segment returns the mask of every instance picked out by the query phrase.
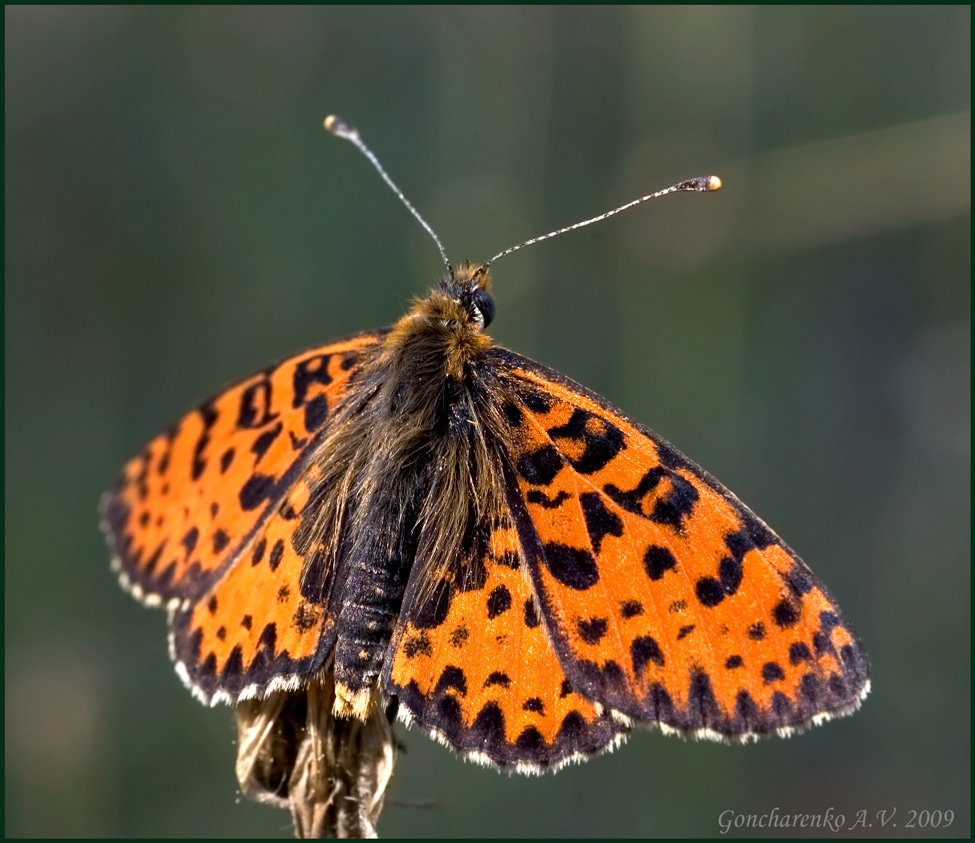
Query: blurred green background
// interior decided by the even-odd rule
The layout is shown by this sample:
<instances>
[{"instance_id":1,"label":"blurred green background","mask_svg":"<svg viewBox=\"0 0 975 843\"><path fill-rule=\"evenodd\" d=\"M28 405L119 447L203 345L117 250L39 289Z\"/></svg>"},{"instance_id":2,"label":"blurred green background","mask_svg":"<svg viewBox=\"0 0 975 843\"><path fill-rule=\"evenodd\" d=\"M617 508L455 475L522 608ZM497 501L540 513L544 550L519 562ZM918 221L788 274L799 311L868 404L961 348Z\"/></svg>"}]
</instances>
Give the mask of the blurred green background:
<instances>
[{"instance_id":1,"label":"blurred green background","mask_svg":"<svg viewBox=\"0 0 975 843\"><path fill-rule=\"evenodd\" d=\"M512 778L465 763L417 732L407 733L391 797L438 802L431 810L389 804L379 826L385 836L719 835L719 813L844 813L848 829L862 810L873 825L853 834L970 834L970 7L133 8L6 7L6 327L5 828L7 836L289 836L289 816L240 798L233 773L235 735L230 710L202 708L178 682L167 657L164 614L143 609L116 586L97 525L96 502L126 458L203 396L274 359L340 335L392 322L442 271L435 247L353 148L323 133L321 118L334 111L354 122L457 261L479 258L690 176L719 173L726 188L715 196L674 196L510 257L495 268L495 340L576 378L647 423L729 486L809 562L840 600L872 656L874 691L860 713L797 738L732 748L637 732L620 751L546 778ZM906 829L911 810L954 811L951 827ZM882 830L876 811L898 812Z\"/></svg>"}]
</instances>

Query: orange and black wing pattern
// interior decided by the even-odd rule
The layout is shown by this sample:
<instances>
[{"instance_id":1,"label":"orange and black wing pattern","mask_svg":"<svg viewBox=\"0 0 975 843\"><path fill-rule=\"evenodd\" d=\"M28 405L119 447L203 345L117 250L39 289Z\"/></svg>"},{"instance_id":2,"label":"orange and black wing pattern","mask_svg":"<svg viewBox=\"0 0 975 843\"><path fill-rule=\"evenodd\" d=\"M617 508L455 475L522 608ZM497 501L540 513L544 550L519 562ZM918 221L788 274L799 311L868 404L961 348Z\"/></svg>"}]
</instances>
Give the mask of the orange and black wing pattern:
<instances>
[{"instance_id":1,"label":"orange and black wing pattern","mask_svg":"<svg viewBox=\"0 0 975 843\"><path fill-rule=\"evenodd\" d=\"M180 674L203 700L236 699L250 686L281 673L292 662L313 655L322 612L296 594L303 553L296 552L294 536L315 486L310 458L360 364L382 339L381 331L360 334L295 356L255 374L197 407L130 461L103 502L103 517L115 567L124 585L146 603L169 605L173 629L172 648ZM286 631L262 619L288 616L292 622ZM272 601L262 615L262 600Z\"/></svg>"},{"instance_id":2,"label":"orange and black wing pattern","mask_svg":"<svg viewBox=\"0 0 975 843\"><path fill-rule=\"evenodd\" d=\"M509 438L509 460L504 467L507 502L544 628L570 684L581 696L629 719L700 737L740 741L771 733L783 735L856 709L869 690L868 663L857 637L832 597L800 558L730 492L659 437L584 387L519 355L497 348L491 352L507 400L504 409Z\"/></svg>"},{"instance_id":3,"label":"orange and black wing pattern","mask_svg":"<svg viewBox=\"0 0 975 843\"><path fill-rule=\"evenodd\" d=\"M299 688L324 665L334 645L335 619L321 603L319 593L305 594L302 589L303 575L320 548L308 541L320 506L318 497L322 489L319 467L313 462L293 485L277 511L261 525L242 554L202 597L171 612L170 650L179 676L201 701L210 704L264 696L272 692Z\"/></svg>"},{"instance_id":4,"label":"orange and black wing pattern","mask_svg":"<svg viewBox=\"0 0 975 843\"><path fill-rule=\"evenodd\" d=\"M417 723L437 739L471 759L504 769L533 773L555 768L612 747L625 737L627 727L573 688L546 634L511 517L504 510L477 527L461 565L432 583L417 575L408 584L399 621L386 657L383 678L385 690L399 698L400 716L409 723Z\"/></svg>"}]
</instances>

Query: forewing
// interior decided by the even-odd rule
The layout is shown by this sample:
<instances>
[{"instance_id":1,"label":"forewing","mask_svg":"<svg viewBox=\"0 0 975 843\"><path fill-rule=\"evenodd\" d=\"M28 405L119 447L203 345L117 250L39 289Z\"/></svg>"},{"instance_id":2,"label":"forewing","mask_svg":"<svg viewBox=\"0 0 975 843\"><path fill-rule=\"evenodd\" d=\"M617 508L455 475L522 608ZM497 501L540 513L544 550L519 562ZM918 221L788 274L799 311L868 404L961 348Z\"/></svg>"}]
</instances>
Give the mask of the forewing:
<instances>
[{"instance_id":1,"label":"forewing","mask_svg":"<svg viewBox=\"0 0 975 843\"><path fill-rule=\"evenodd\" d=\"M252 375L197 407L128 462L114 486L103 501L103 524L122 583L146 603L185 603L204 595L245 551L297 481L363 356L382 339L382 331L361 334L300 354Z\"/></svg>"},{"instance_id":2,"label":"forewing","mask_svg":"<svg viewBox=\"0 0 975 843\"><path fill-rule=\"evenodd\" d=\"M408 722L416 722L445 744L475 760L507 769L529 772L557 768L572 760L596 753L620 741L627 728L573 689L548 639L537 608L516 533L508 513L500 512L494 522L481 525L468 560L456 570L465 572L426 584L419 575L409 582L397 627L386 657L383 678L385 690L396 695Z\"/></svg>"},{"instance_id":3,"label":"forewing","mask_svg":"<svg viewBox=\"0 0 975 843\"><path fill-rule=\"evenodd\" d=\"M651 431L629 419L598 396L557 373L509 351L491 351L508 403L504 406L512 454L506 472L506 494L544 623L570 683L587 697L633 719L703 736L739 740L777 730L782 734L856 709L869 688L867 661L859 641L834 600L801 559L724 487Z\"/></svg>"}]
</instances>

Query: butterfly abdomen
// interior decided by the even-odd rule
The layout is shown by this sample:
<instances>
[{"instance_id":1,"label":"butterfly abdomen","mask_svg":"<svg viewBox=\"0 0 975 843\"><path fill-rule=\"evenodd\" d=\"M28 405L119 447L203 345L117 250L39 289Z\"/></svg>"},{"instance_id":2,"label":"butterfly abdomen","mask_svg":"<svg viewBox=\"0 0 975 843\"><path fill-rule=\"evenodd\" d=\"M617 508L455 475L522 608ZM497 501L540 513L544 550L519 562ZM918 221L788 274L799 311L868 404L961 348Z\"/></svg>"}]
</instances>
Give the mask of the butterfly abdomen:
<instances>
[{"instance_id":1,"label":"butterfly abdomen","mask_svg":"<svg viewBox=\"0 0 975 843\"><path fill-rule=\"evenodd\" d=\"M407 473L391 480L389 487L373 500L359 522L350 529L357 538L342 565L347 574L341 594L337 623L338 634L334 654L335 675L337 692L336 714L353 715L365 720L375 679L381 668L383 655L391 636L394 621L399 611L404 585L413 561L415 549L414 533L415 513L412 508L403 506L406 487L420 488L420 479Z\"/></svg>"}]
</instances>

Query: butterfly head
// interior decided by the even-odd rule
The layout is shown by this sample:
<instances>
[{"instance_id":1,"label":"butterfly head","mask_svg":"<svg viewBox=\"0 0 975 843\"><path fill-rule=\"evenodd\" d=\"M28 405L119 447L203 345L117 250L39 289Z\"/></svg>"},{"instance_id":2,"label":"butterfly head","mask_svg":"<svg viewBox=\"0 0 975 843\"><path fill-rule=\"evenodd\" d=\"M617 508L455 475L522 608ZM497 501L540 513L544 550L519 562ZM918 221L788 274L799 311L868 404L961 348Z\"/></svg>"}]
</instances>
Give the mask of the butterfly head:
<instances>
[{"instance_id":1,"label":"butterfly head","mask_svg":"<svg viewBox=\"0 0 975 843\"><path fill-rule=\"evenodd\" d=\"M465 264L457 270L453 270L441 283L438 288L454 300L463 310L468 321L479 329L485 328L493 321L495 314L495 303L489 292L490 278L486 268Z\"/></svg>"},{"instance_id":2,"label":"butterfly head","mask_svg":"<svg viewBox=\"0 0 975 843\"><path fill-rule=\"evenodd\" d=\"M462 379L465 365L478 354L491 346L491 339L482 331L493 319L495 312L494 300L488 291L489 279L487 272L478 267L465 264L444 277L426 297L417 301L411 311L396 324L385 345L390 353L402 360L409 360L414 371L433 371L435 367L446 361L447 374L456 379Z\"/></svg>"}]
</instances>

